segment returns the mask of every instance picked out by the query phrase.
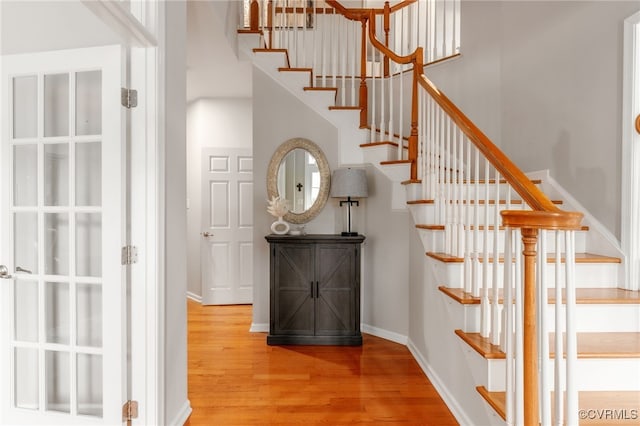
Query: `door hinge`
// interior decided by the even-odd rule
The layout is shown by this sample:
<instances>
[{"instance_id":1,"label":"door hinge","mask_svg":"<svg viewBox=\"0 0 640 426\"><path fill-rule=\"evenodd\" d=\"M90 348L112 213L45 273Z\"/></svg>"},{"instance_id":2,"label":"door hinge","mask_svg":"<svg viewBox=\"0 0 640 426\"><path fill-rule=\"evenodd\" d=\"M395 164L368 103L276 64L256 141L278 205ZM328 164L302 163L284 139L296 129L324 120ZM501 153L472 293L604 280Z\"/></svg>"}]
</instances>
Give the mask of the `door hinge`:
<instances>
[{"instance_id":1,"label":"door hinge","mask_svg":"<svg viewBox=\"0 0 640 426\"><path fill-rule=\"evenodd\" d=\"M129 265L137 263L138 259L137 247L129 245L122 247L121 255L121 265Z\"/></svg>"},{"instance_id":2,"label":"door hinge","mask_svg":"<svg viewBox=\"0 0 640 426\"><path fill-rule=\"evenodd\" d=\"M123 422L128 422L138 417L138 402L136 401L128 400L123 406L122 408Z\"/></svg>"},{"instance_id":3,"label":"door hinge","mask_svg":"<svg viewBox=\"0 0 640 426\"><path fill-rule=\"evenodd\" d=\"M121 103L123 107L130 108L128 109L137 107L137 90L124 88L121 88Z\"/></svg>"}]
</instances>

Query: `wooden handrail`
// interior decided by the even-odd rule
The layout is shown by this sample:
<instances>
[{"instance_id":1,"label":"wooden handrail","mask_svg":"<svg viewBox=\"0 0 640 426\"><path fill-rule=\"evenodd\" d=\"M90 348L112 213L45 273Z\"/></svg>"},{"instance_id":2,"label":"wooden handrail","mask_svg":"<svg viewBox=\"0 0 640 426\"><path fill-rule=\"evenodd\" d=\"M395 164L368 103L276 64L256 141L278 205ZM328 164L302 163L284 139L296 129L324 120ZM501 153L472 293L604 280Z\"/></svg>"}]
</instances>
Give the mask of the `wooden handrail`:
<instances>
[{"instance_id":1,"label":"wooden handrail","mask_svg":"<svg viewBox=\"0 0 640 426\"><path fill-rule=\"evenodd\" d=\"M507 220L506 226L521 227L525 226L548 229L578 229L583 215L578 212L567 212L560 209L548 199L546 195L536 186L530 180L481 130L423 74L419 80L420 84L457 125L470 140L500 173L529 206L533 211L523 211L503 212L503 219Z\"/></svg>"}]
</instances>

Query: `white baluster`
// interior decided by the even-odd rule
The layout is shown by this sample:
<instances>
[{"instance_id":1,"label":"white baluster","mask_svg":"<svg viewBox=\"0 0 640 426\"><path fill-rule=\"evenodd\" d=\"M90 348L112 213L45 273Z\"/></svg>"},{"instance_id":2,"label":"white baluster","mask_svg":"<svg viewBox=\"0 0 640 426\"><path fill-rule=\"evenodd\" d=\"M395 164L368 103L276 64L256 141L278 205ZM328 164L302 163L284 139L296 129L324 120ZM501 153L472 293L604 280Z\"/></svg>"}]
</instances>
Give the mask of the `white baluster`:
<instances>
[{"instance_id":1,"label":"white baluster","mask_svg":"<svg viewBox=\"0 0 640 426\"><path fill-rule=\"evenodd\" d=\"M575 313L576 307L575 272L575 231L565 231L565 257L566 279L565 290L566 320L566 424L578 424L578 400L577 377L577 352L576 319Z\"/></svg>"},{"instance_id":2,"label":"white baluster","mask_svg":"<svg viewBox=\"0 0 640 426\"><path fill-rule=\"evenodd\" d=\"M458 176L457 172L458 168L457 147L458 143L457 136L457 127L454 127L454 123L452 121L452 150L450 163L451 165L450 178L452 189L451 205L452 213L451 228L451 234L452 243L451 241L452 255L457 257L459 253L458 240L458 204L459 200L458 187Z\"/></svg>"},{"instance_id":3,"label":"white baluster","mask_svg":"<svg viewBox=\"0 0 640 426\"><path fill-rule=\"evenodd\" d=\"M451 192L450 169L450 156L451 150L450 127L450 119L447 114L444 118L444 128L443 132L444 140L444 147L441 153L443 160L444 189L443 193L444 199L444 214L445 236L445 252L448 256L452 254L451 218Z\"/></svg>"},{"instance_id":4,"label":"white baluster","mask_svg":"<svg viewBox=\"0 0 640 426\"><path fill-rule=\"evenodd\" d=\"M548 298L547 261L547 231L543 229L539 231L538 247L539 251L537 260L539 265L538 282L538 330L539 340L539 366L541 387L540 388L541 399L540 404L542 425L551 425L551 407L550 402L551 388L549 379L550 363L549 334L549 322L546 314L546 310ZM556 350L556 357L562 357L562 351ZM557 251L556 256L561 255Z\"/></svg>"},{"instance_id":5,"label":"white baluster","mask_svg":"<svg viewBox=\"0 0 640 426\"><path fill-rule=\"evenodd\" d=\"M471 143L467 141L468 148L466 152L466 175L465 173L466 182L462 181L466 187L465 196L462 205L465 218L465 254L464 259L465 285L465 292L469 293L473 293L473 286L472 282L473 276L472 271L472 267L473 258L472 254L473 221L471 201L472 200L471 163L471 155L472 147Z\"/></svg>"},{"instance_id":6,"label":"white baluster","mask_svg":"<svg viewBox=\"0 0 640 426\"><path fill-rule=\"evenodd\" d=\"M506 354L505 388L506 392L505 396L506 416L506 423L510 426L514 425L514 348L513 340L514 338L514 330L513 273L512 229L507 227L505 230L505 247L504 254L505 258L504 269L504 278L503 313L504 323L502 336L504 341L503 350Z\"/></svg>"},{"instance_id":7,"label":"white baluster","mask_svg":"<svg viewBox=\"0 0 640 426\"><path fill-rule=\"evenodd\" d=\"M493 238L493 256L494 260L493 265L492 288L492 319L491 323L492 329L492 344L496 345L500 345L500 324L501 306L499 302L499 249L500 215L499 211L500 193L500 175L497 169L495 171L495 181L494 186L496 203L494 213ZM504 253L504 267L505 269L511 260L507 257L509 253Z\"/></svg>"},{"instance_id":8,"label":"white baluster","mask_svg":"<svg viewBox=\"0 0 640 426\"><path fill-rule=\"evenodd\" d=\"M458 128L459 136L459 154L458 178L458 192L459 196L458 203L458 207L459 211L458 216L458 252L457 257L465 257L465 214L464 193L463 195L464 187L465 171L464 156L465 136L462 130Z\"/></svg>"},{"instance_id":9,"label":"white baluster","mask_svg":"<svg viewBox=\"0 0 640 426\"><path fill-rule=\"evenodd\" d=\"M489 237L489 222L490 216L489 211L490 207L489 188L490 166L489 161L485 159L484 186L484 212L483 249L482 276L482 289L483 287L481 302L481 333L482 337L490 337L490 322L489 287L490 289L488 276L489 272L489 249L488 245ZM494 259L495 263L499 259Z\"/></svg>"},{"instance_id":10,"label":"white baluster","mask_svg":"<svg viewBox=\"0 0 640 426\"><path fill-rule=\"evenodd\" d=\"M563 425L564 394L563 379L563 356L558 355L564 353L563 342L562 311L562 266L560 253L561 241L561 231L554 231L555 237L555 246L556 250L555 265L555 333L554 339L556 355L554 359L555 370L554 381L554 391L555 409L554 424L557 426Z\"/></svg>"},{"instance_id":11,"label":"white baluster","mask_svg":"<svg viewBox=\"0 0 640 426\"><path fill-rule=\"evenodd\" d=\"M516 229L514 237L515 247L515 342L515 407L514 424L519 425L524 424L524 385L523 376L524 372L523 357L524 353L523 342L523 291L522 256L522 237L520 229Z\"/></svg>"},{"instance_id":12,"label":"white baluster","mask_svg":"<svg viewBox=\"0 0 640 426\"><path fill-rule=\"evenodd\" d=\"M474 165L475 167L474 171L475 181L473 185L474 189L474 203L473 210L474 214L473 227L473 243L472 266L472 279L473 289L472 293L474 297L480 297L480 286L479 255L479 229L480 225L479 194L480 183L479 170L480 169L479 162L479 151L476 147L475 152L475 161Z\"/></svg>"},{"instance_id":13,"label":"white baluster","mask_svg":"<svg viewBox=\"0 0 640 426\"><path fill-rule=\"evenodd\" d=\"M347 26L348 21L345 19L340 19L340 34L342 35L340 38L341 41L346 42L341 50L341 91L340 89L341 97L341 105L346 106L346 86L347 68L347 64L349 49L348 31Z\"/></svg>"}]
</instances>

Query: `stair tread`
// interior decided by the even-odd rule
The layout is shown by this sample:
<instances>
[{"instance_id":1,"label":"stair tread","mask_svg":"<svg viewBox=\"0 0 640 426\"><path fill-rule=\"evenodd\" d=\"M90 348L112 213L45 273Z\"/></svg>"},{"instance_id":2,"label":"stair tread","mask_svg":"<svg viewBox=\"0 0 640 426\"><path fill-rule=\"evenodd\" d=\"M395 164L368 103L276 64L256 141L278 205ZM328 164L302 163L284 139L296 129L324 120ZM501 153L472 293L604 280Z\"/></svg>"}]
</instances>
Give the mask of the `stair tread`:
<instances>
[{"instance_id":1,"label":"stair tread","mask_svg":"<svg viewBox=\"0 0 640 426\"><path fill-rule=\"evenodd\" d=\"M388 161L383 161L379 163L382 165L387 165L406 164L410 164L413 162L410 160L390 160Z\"/></svg>"},{"instance_id":2,"label":"stair tread","mask_svg":"<svg viewBox=\"0 0 640 426\"><path fill-rule=\"evenodd\" d=\"M580 410L604 410L609 409L621 411L628 416L626 419L615 419L601 415L602 419L596 418L591 419L589 418L580 420L580 425L628 425L637 424L637 418L631 419L632 415L632 410L637 410L640 405L640 392L636 391L580 391L578 395L578 406ZM505 392L490 392L483 386L477 386L477 390L491 407L501 416L503 420L506 419L506 411Z\"/></svg>"},{"instance_id":3,"label":"stair tread","mask_svg":"<svg viewBox=\"0 0 640 426\"><path fill-rule=\"evenodd\" d=\"M306 68L286 67L281 67L277 69L282 72L311 72L314 70L311 68Z\"/></svg>"},{"instance_id":4,"label":"stair tread","mask_svg":"<svg viewBox=\"0 0 640 426\"><path fill-rule=\"evenodd\" d=\"M334 87L304 87L303 90L306 91L330 91L337 92L338 89Z\"/></svg>"},{"instance_id":5,"label":"stair tread","mask_svg":"<svg viewBox=\"0 0 640 426\"><path fill-rule=\"evenodd\" d=\"M578 332L577 336L578 359L601 359L640 358L640 332ZM461 330L455 330L455 334L457 335L483 357L487 359L505 359L505 354L497 345L492 345L489 338L484 338L478 333L467 333ZM552 358L555 354L555 350L554 333L549 333L550 346L549 350Z\"/></svg>"},{"instance_id":6,"label":"stair tread","mask_svg":"<svg viewBox=\"0 0 640 426\"><path fill-rule=\"evenodd\" d=\"M435 230L444 230L446 225L434 224L417 224L414 226L418 229ZM580 231L588 231L589 227L584 225L580 227ZM486 226L482 225L478 227L478 231L484 231ZM487 229L491 231L495 230L495 226L491 225ZM504 226L499 226L499 230L502 231L507 227ZM473 230L476 228L470 225L469 230Z\"/></svg>"},{"instance_id":7,"label":"stair tread","mask_svg":"<svg viewBox=\"0 0 640 426\"><path fill-rule=\"evenodd\" d=\"M514 205L522 205L524 200L515 199L511 199L513 200L509 200L509 204ZM411 200L406 202L409 204L427 201L433 202L435 200ZM462 204L469 204L474 205L476 204L476 200L462 200ZM563 200L551 200L552 203L558 205L563 204ZM501 205L507 204L507 200L501 199L497 201ZM496 200L491 199L488 200L490 205L496 205ZM479 199L478 204L486 204L486 199ZM450 200L450 203L454 204L456 200ZM401 160L404 161L411 161L409 160ZM386 163L385 161L380 164Z\"/></svg>"},{"instance_id":8,"label":"stair tread","mask_svg":"<svg viewBox=\"0 0 640 426\"><path fill-rule=\"evenodd\" d=\"M575 255L576 263L621 263L621 258L615 257L590 253L576 253ZM456 263L463 262L464 259L443 253L435 252L427 252L426 255L441 261L449 263ZM547 255L547 263L555 263L555 254L551 253ZM504 258L502 254L500 254L499 259L500 264L504 262ZM479 260L482 264L484 260L481 253ZM492 263L494 259L490 256L487 262ZM564 257L562 257L560 262L564 262Z\"/></svg>"},{"instance_id":9,"label":"stair tread","mask_svg":"<svg viewBox=\"0 0 640 426\"><path fill-rule=\"evenodd\" d=\"M635 291L618 288L576 288L576 304L640 304L640 291ZM480 297L475 297L470 293L465 292L463 288L452 288L444 286L438 286L439 290L459 303L465 305L477 305L481 303ZM548 303L553 304L556 302L555 291L554 287L548 290ZM503 304L503 289L499 289L499 302ZM565 302L565 291L563 288L562 295L563 304Z\"/></svg>"},{"instance_id":10,"label":"stair tread","mask_svg":"<svg viewBox=\"0 0 640 426\"><path fill-rule=\"evenodd\" d=\"M361 110L361 107L357 106L329 106L329 110Z\"/></svg>"},{"instance_id":11,"label":"stair tread","mask_svg":"<svg viewBox=\"0 0 640 426\"><path fill-rule=\"evenodd\" d=\"M290 65L290 63L287 49L281 49L261 48L254 48L253 51L255 53L283 53L285 54L286 66Z\"/></svg>"},{"instance_id":12,"label":"stair tread","mask_svg":"<svg viewBox=\"0 0 640 426\"><path fill-rule=\"evenodd\" d=\"M398 147L398 143L389 141L379 141L377 142L372 142L360 144L361 149L362 148L366 148L373 147L382 146L386 145L395 147L396 148Z\"/></svg>"},{"instance_id":13,"label":"stair tread","mask_svg":"<svg viewBox=\"0 0 640 426\"><path fill-rule=\"evenodd\" d=\"M469 183L472 184L484 184L487 182L484 180L477 180L479 181L463 179L462 183L465 184ZM408 180L403 182L403 184L418 184L422 183L422 179L416 179L414 180ZM541 184L543 180L539 179L531 179L530 181L534 184ZM501 184L507 184L507 180L502 179L498 182ZM495 184L495 179L490 179L488 184ZM459 183L457 181L453 183Z\"/></svg>"}]
</instances>

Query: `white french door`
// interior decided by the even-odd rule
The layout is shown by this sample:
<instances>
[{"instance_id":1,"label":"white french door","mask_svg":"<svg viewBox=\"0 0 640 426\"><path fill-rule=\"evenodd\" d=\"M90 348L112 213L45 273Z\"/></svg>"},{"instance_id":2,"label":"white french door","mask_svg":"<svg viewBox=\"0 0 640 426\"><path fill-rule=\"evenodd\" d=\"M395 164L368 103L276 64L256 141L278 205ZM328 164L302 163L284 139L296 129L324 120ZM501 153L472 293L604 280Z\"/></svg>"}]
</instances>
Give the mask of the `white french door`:
<instances>
[{"instance_id":1,"label":"white french door","mask_svg":"<svg viewBox=\"0 0 640 426\"><path fill-rule=\"evenodd\" d=\"M0 267L0 424L122 424L122 405L126 397L126 282L120 256L125 234L123 156L123 115L120 100L123 72L123 51L119 46L2 56L0 182L0 264L7 266L4 274Z\"/></svg>"},{"instance_id":2,"label":"white french door","mask_svg":"<svg viewBox=\"0 0 640 426\"><path fill-rule=\"evenodd\" d=\"M247 304L253 301L253 162L250 149L236 149L202 148L202 243L201 256L203 304Z\"/></svg>"}]
</instances>

